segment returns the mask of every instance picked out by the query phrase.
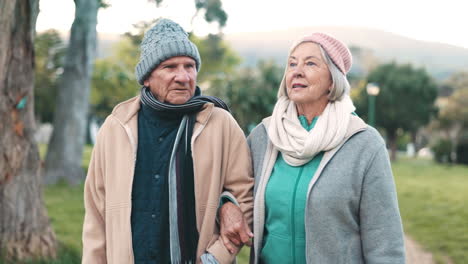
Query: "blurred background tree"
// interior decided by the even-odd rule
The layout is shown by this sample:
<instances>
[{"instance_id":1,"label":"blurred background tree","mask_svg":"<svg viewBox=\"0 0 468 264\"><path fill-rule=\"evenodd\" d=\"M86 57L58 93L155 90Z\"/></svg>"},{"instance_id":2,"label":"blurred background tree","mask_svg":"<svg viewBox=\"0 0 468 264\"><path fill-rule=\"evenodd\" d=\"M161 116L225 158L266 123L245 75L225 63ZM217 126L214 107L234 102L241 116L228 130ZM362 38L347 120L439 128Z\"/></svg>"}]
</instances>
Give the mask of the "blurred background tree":
<instances>
[{"instance_id":1,"label":"blurred background tree","mask_svg":"<svg viewBox=\"0 0 468 264\"><path fill-rule=\"evenodd\" d=\"M222 7L222 3L221 0L195 0L195 2L196 12L192 18L192 25L194 19L198 14L200 11L204 11L204 18L208 23L217 21L219 31L223 30L222 29L226 24L226 23L228 16L227 14Z\"/></svg>"},{"instance_id":2,"label":"blurred background tree","mask_svg":"<svg viewBox=\"0 0 468 264\"><path fill-rule=\"evenodd\" d=\"M51 123L53 120L57 90L57 80L63 69L63 62L65 51L65 45L58 31L52 29L38 34L35 39L34 43L35 51L35 81L34 86L35 112L36 120L41 123Z\"/></svg>"},{"instance_id":3,"label":"blurred background tree","mask_svg":"<svg viewBox=\"0 0 468 264\"><path fill-rule=\"evenodd\" d=\"M212 81L217 79L221 79L228 76L234 72L236 68L241 64L241 59L237 53L236 54L223 39L223 34L210 34L205 37L198 37L193 34L190 34L190 39L198 47L202 62L201 70L198 74L197 80L202 89Z\"/></svg>"},{"instance_id":4,"label":"blurred background tree","mask_svg":"<svg viewBox=\"0 0 468 264\"><path fill-rule=\"evenodd\" d=\"M226 100L231 110L234 117L246 134L265 117L271 115L276 99L277 90L281 81L283 73L283 69L272 61L260 61L256 68L242 68L230 75L223 76L213 80L208 90L209 94L217 96Z\"/></svg>"},{"instance_id":5,"label":"blurred background tree","mask_svg":"<svg viewBox=\"0 0 468 264\"><path fill-rule=\"evenodd\" d=\"M399 65L395 63L382 64L370 72L367 78L368 82L377 83L380 88L380 92L376 99L376 106L375 113L377 126L383 129L388 140L392 160L396 160L397 140L398 130L408 132L414 136L419 128L427 124L432 116L436 115L436 109L434 103L437 96L437 86L433 80L424 69L417 69L408 64L404 65ZM365 89L361 86L359 97L356 99L357 113L367 120L368 96Z\"/></svg>"},{"instance_id":6,"label":"blurred background tree","mask_svg":"<svg viewBox=\"0 0 468 264\"><path fill-rule=\"evenodd\" d=\"M447 142L446 144L451 146L450 150L447 154L448 148L443 148L446 152L442 155L448 158L440 159L439 157L438 161L455 162L468 164L468 79L468 72L459 72L452 75L443 85L445 89L445 92L449 91L449 95L438 98L438 103L440 110L438 116L433 125L440 134L436 138L437 141L433 142L433 148L436 152L440 152L439 147L442 143L440 142Z\"/></svg>"},{"instance_id":7,"label":"blurred background tree","mask_svg":"<svg viewBox=\"0 0 468 264\"><path fill-rule=\"evenodd\" d=\"M93 72L91 83L90 114L96 118L101 122L110 114L113 108L119 103L136 95L139 91L133 69L138 61L138 56L133 55L138 52L138 48L134 44L129 37L125 37L114 47L114 52L111 56L104 59L98 59L95 63L95 68Z\"/></svg>"},{"instance_id":8,"label":"blurred background tree","mask_svg":"<svg viewBox=\"0 0 468 264\"><path fill-rule=\"evenodd\" d=\"M96 29L98 9L106 5L100 0L75 0L75 17L71 29L70 37L66 53L66 57L63 69L63 73L60 77L56 104L55 108L53 130L52 136L49 143L45 163L44 179L46 183L55 183L61 179L73 184L77 184L83 180L85 175L80 162L82 156L86 132L91 76L96 55L97 35Z\"/></svg>"}]
</instances>

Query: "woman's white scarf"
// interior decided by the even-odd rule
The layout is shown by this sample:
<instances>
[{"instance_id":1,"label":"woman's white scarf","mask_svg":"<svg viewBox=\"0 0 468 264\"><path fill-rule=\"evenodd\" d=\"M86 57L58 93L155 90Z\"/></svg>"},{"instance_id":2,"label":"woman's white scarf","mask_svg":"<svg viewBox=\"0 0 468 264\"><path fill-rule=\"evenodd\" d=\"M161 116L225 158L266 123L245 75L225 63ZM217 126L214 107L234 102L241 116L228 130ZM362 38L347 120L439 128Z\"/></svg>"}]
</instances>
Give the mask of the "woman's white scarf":
<instances>
[{"instance_id":1,"label":"woman's white scarf","mask_svg":"<svg viewBox=\"0 0 468 264\"><path fill-rule=\"evenodd\" d=\"M312 130L308 131L300 124L295 103L291 101L285 96L281 96L275 105L268 130L268 135L275 148L281 152L285 161L292 166L301 166L312 160L315 155L322 151L328 151L339 145L345 138L346 133L351 115L355 108L349 96L345 95L340 101L329 102Z\"/></svg>"}]
</instances>

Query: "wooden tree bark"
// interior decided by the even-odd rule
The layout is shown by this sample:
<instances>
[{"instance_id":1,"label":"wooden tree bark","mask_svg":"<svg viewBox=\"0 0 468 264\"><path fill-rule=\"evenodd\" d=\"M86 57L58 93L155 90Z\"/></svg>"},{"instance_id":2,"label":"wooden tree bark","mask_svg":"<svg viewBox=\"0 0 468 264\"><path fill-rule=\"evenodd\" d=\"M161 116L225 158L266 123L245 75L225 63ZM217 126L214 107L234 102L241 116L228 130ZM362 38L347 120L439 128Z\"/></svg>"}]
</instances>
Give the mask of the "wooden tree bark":
<instances>
[{"instance_id":1,"label":"wooden tree bark","mask_svg":"<svg viewBox=\"0 0 468 264\"><path fill-rule=\"evenodd\" d=\"M33 137L35 127L33 110L34 58L34 49L33 40L35 32L35 24L38 12L38 0L10 0L0 2L0 166L0 253L8 260L56 256L56 242L54 233L50 226L45 207L43 206L40 172L40 162L38 149Z\"/></svg>"},{"instance_id":2,"label":"wooden tree bark","mask_svg":"<svg viewBox=\"0 0 468 264\"><path fill-rule=\"evenodd\" d=\"M397 157L397 132L395 131L388 131L388 138L390 150L390 160L392 161L396 161Z\"/></svg>"},{"instance_id":3,"label":"wooden tree bark","mask_svg":"<svg viewBox=\"0 0 468 264\"><path fill-rule=\"evenodd\" d=\"M96 52L96 37L97 14L100 4L99 0L75 0L75 18L71 30L69 45L67 52L63 75L59 81L57 103L54 118L54 130L50 141L45 164L46 169L45 178L46 183L56 183L59 179L63 179L72 184L80 183L84 178L84 172L81 165L82 156L85 140L89 99L91 74Z\"/></svg>"}]
</instances>

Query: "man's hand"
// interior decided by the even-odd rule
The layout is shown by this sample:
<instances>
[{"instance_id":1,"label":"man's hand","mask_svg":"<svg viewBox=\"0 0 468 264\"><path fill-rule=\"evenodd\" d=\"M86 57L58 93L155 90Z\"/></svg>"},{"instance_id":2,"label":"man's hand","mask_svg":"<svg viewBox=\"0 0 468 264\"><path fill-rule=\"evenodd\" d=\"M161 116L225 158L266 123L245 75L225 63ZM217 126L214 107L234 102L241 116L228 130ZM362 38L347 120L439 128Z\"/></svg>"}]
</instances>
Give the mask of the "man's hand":
<instances>
[{"instance_id":1,"label":"man's hand","mask_svg":"<svg viewBox=\"0 0 468 264\"><path fill-rule=\"evenodd\" d=\"M245 244L251 246L250 238L254 236L249 227L240 208L234 204L230 202L226 202L221 208L219 212L220 220L220 235L225 246L231 254L237 253L241 246Z\"/></svg>"}]
</instances>

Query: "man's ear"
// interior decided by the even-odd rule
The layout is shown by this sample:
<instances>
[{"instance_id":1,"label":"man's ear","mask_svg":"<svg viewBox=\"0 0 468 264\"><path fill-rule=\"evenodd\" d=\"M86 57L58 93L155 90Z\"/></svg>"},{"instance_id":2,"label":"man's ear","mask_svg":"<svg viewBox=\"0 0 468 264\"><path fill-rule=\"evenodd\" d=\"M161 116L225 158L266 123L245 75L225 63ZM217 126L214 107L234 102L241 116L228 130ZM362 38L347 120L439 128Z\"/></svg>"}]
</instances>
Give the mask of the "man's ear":
<instances>
[{"instance_id":1,"label":"man's ear","mask_svg":"<svg viewBox=\"0 0 468 264\"><path fill-rule=\"evenodd\" d=\"M144 81L144 86L149 87L149 80L148 79Z\"/></svg>"}]
</instances>

